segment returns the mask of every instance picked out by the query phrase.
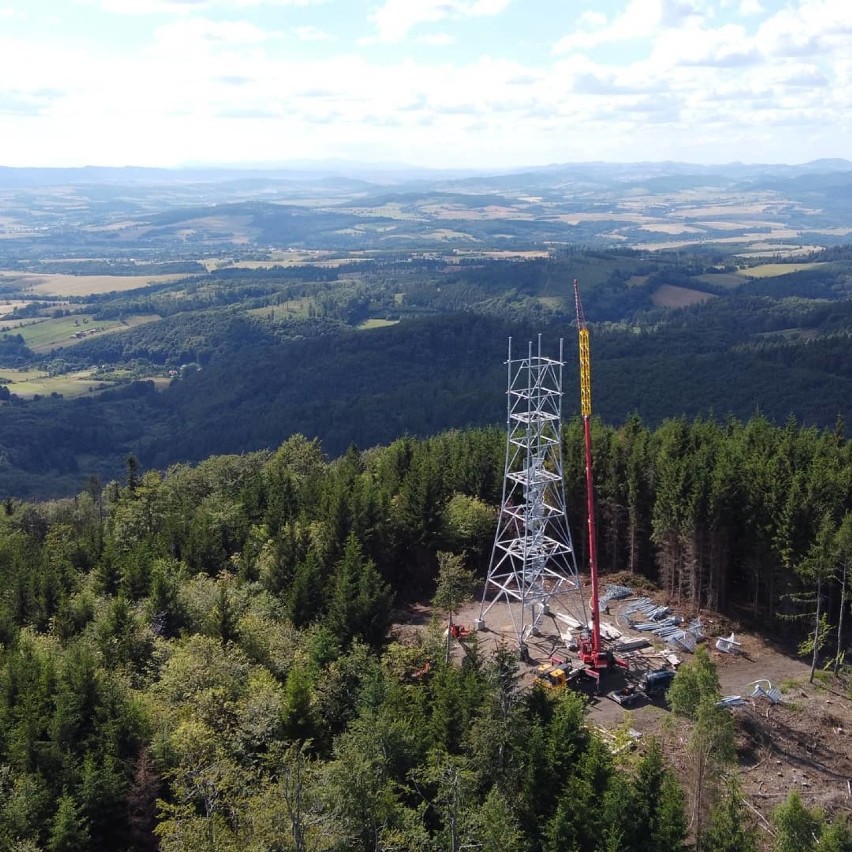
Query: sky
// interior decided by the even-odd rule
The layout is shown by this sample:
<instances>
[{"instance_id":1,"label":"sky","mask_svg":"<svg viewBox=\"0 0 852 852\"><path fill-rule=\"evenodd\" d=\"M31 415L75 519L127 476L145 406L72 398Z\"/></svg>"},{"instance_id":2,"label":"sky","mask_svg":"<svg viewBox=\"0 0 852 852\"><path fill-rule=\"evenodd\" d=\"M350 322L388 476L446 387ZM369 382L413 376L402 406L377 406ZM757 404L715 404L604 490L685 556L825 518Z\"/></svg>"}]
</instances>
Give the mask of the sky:
<instances>
[{"instance_id":1,"label":"sky","mask_svg":"<svg viewBox=\"0 0 852 852\"><path fill-rule=\"evenodd\" d=\"M291 161L338 159L439 168L505 169L594 160L625 162L651 161L800 163L823 157L852 158L852 8L851 0L0 0L0 166L77 166L284 165Z\"/></svg>"}]
</instances>

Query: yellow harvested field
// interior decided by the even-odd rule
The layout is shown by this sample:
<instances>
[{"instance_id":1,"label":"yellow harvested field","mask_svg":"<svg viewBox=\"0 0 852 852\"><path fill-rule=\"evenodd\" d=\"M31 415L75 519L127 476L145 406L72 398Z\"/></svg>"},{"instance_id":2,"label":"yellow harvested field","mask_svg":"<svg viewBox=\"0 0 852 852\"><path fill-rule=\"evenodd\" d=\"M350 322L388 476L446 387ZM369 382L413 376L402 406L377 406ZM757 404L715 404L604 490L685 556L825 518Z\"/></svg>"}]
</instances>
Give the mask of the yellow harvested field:
<instances>
[{"instance_id":1,"label":"yellow harvested field","mask_svg":"<svg viewBox=\"0 0 852 852\"><path fill-rule=\"evenodd\" d=\"M626 221L642 225L654 223L656 220L639 214L618 212L596 213L588 212L590 213L560 214L552 218L565 224L574 225L584 222Z\"/></svg>"},{"instance_id":2,"label":"yellow harvested field","mask_svg":"<svg viewBox=\"0 0 852 852\"><path fill-rule=\"evenodd\" d=\"M685 307L707 301L715 297L711 294L673 285L663 284L652 294L652 302L656 307L676 308Z\"/></svg>"},{"instance_id":3,"label":"yellow harvested field","mask_svg":"<svg viewBox=\"0 0 852 852\"><path fill-rule=\"evenodd\" d=\"M751 217L765 215L776 210L779 205L768 202L749 202L717 205L709 204L705 206L686 206L677 210L677 216L684 218L702 218L710 216L717 216L729 218L745 217L753 221Z\"/></svg>"},{"instance_id":4,"label":"yellow harvested field","mask_svg":"<svg viewBox=\"0 0 852 852\"><path fill-rule=\"evenodd\" d=\"M511 217L514 220L533 220L535 216L525 211L507 207L489 207L481 209L432 207L424 206L423 210L439 219L446 220L487 221L499 220Z\"/></svg>"},{"instance_id":5,"label":"yellow harvested field","mask_svg":"<svg viewBox=\"0 0 852 852\"><path fill-rule=\"evenodd\" d=\"M0 318L5 317L18 307L22 308L29 304L31 300L0 300Z\"/></svg>"},{"instance_id":6,"label":"yellow harvested field","mask_svg":"<svg viewBox=\"0 0 852 852\"><path fill-rule=\"evenodd\" d=\"M83 296L142 288L154 284L174 281L187 277L183 275L141 275L137 276L121 275L73 275L61 273L28 274L0 272L0 280L13 277L19 280L29 294L36 296Z\"/></svg>"},{"instance_id":7,"label":"yellow harvested field","mask_svg":"<svg viewBox=\"0 0 852 852\"><path fill-rule=\"evenodd\" d=\"M482 257L492 258L495 260L502 260L514 257L524 260L533 260L550 257L550 251L540 251L533 249L526 251L511 251L505 249L501 251L488 251L476 252ZM464 252L467 254L474 254L474 252Z\"/></svg>"},{"instance_id":8,"label":"yellow harvested field","mask_svg":"<svg viewBox=\"0 0 852 852\"><path fill-rule=\"evenodd\" d=\"M811 263L800 263L782 264L778 263L764 264L746 269L742 271L742 275L754 278L758 278L775 277L805 270L817 268L826 264L818 262Z\"/></svg>"}]
</instances>

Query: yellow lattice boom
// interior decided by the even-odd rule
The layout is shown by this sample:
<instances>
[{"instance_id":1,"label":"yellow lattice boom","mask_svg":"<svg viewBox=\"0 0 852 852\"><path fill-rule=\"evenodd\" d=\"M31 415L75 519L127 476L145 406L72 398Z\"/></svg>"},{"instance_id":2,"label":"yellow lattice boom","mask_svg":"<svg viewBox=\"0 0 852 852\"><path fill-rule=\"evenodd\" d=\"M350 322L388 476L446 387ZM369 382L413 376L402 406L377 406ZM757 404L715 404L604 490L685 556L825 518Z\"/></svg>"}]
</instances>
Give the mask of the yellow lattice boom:
<instances>
[{"instance_id":1,"label":"yellow lattice boom","mask_svg":"<svg viewBox=\"0 0 852 852\"><path fill-rule=\"evenodd\" d=\"M580 382L581 415L585 417L591 416L591 392L590 369L590 342L588 328L580 328L579 333Z\"/></svg>"}]
</instances>

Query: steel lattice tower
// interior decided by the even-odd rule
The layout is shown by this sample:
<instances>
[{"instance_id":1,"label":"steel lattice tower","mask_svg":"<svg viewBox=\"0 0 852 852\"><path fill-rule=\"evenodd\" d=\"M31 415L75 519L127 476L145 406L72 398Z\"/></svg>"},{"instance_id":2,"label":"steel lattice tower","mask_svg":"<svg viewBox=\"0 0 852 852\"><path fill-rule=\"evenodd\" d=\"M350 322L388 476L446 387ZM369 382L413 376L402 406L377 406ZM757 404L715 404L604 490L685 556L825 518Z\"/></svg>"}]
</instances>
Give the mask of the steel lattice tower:
<instances>
[{"instance_id":1,"label":"steel lattice tower","mask_svg":"<svg viewBox=\"0 0 852 852\"><path fill-rule=\"evenodd\" d=\"M541 617L549 613L554 598L560 599L567 593L582 605L576 560L567 519L561 452L562 353L563 343L560 338L558 361L542 356L540 335L535 349L530 341L525 357L513 358L511 337L508 346L507 434L504 483L500 513L477 627L484 628L486 613L500 601L507 602L520 653L525 653L527 639L537 632Z\"/></svg>"}]
</instances>

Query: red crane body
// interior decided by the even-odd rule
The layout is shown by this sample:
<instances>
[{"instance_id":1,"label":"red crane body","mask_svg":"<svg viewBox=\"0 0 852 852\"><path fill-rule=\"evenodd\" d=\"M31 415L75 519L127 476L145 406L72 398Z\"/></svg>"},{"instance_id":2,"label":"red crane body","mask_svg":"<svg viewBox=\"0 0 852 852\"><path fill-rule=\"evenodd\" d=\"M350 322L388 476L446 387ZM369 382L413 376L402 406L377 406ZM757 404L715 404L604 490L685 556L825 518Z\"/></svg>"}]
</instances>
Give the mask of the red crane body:
<instances>
[{"instance_id":1,"label":"red crane body","mask_svg":"<svg viewBox=\"0 0 852 852\"><path fill-rule=\"evenodd\" d=\"M580 299L578 280L573 281L576 314L579 337L581 412L584 429L585 464L587 503L589 568L591 583L591 632L581 638L579 647L580 657L584 664L594 670L609 668L614 663L619 663L610 652L603 649L600 634L599 587L597 565L593 470L590 427L591 408L590 360L589 334Z\"/></svg>"}]
</instances>

